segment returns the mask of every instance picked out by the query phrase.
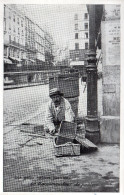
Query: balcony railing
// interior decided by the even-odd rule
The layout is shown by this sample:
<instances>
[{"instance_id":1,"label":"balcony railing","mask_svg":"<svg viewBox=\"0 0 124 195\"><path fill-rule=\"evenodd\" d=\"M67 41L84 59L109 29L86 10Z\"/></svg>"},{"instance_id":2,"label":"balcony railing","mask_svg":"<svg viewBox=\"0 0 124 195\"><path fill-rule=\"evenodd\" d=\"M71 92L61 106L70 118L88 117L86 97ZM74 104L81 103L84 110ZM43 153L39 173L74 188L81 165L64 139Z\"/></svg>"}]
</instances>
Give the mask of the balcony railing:
<instances>
[{"instance_id":1,"label":"balcony railing","mask_svg":"<svg viewBox=\"0 0 124 195\"><path fill-rule=\"evenodd\" d=\"M25 49L25 46L21 44L11 40L9 43L10 45L17 46L17 47Z\"/></svg>"},{"instance_id":2,"label":"balcony railing","mask_svg":"<svg viewBox=\"0 0 124 195\"><path fill-rule=\"evenodd\" d=\"M36 52L36 48L31 46L31 45L26 44L25 47L25 49L28 49L33 51Z\"/></svg>"},{"instance_id":3,"label":"balcony railing","mask_svg":"<svg viewBox=\"0 0 124 195\"><path fill-rule=\"evenodd\" d=\"M10 44L9 40L4 40L4 45L8 46ZM7 32L6 30L5 32Z\"/></svg>"}]
</instances>

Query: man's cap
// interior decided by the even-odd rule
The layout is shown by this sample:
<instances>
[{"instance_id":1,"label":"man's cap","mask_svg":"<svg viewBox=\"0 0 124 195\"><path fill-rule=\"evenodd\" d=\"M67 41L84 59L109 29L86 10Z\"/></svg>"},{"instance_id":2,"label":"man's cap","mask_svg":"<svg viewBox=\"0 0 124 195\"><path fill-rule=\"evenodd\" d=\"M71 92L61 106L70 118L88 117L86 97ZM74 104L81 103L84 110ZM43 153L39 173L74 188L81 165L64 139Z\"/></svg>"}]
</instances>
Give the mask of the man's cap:
<instances>
[{"instance_id":1,"label":"man's cap","mask_svg":"<svg viewBox=\"0 0 124 195\"><path fill-rule=\"evenodd\" d=\"M50 97L55 95L59 95L63 96L63 94L60 90L59 88L52 88L54 89L50 89L49 94Z\"/></svg>"}]
</instances>

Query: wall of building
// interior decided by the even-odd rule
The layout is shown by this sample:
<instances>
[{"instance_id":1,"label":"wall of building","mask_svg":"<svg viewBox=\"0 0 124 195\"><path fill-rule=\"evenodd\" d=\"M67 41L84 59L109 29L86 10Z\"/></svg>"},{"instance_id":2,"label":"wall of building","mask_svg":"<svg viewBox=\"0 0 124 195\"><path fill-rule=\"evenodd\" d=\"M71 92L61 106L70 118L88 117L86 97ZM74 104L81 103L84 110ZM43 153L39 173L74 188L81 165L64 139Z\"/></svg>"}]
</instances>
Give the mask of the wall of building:
<instances>
[{"instance_id":1,"label":"wall of building","mask_svg":"<svg viewBox=\"0 0 124 195\"><path fill-rule=\"evenodd\" d=\"M103 68L102 66L103 71L102 88L102 96L103 114L101 117L101 124L100 128L101 134L101 140L102 142L115 143L119 143L120 141L120 6L118 5L105 5L104 8L104 21L101 22L102 50L102 62Z\"/></svg>"},{"instance_id":2,"label":"wall of building","mask_svg":"<svg viewBox=\"0 0 124 195\"><path fill-rule=\"evenodd\" d=\"M25 40L26 56L26 64L31 64L35 63L35 54L36 56L35 52L36 54L35 47L35 23L29 18L25 16Z\"/></svg>"},{"instance_id":3,"label":"wall of building","mask_svg":"<svg viewBox=\"0 0 124 195\"><path fill-rule=\"evenodd\" d=\"M73 20L70 22L71 24L72 33L71 33L69 41L69 46L70 56L71 64L73 65L74 63L80 65L78 64L83 65L85 60L80 57L84 55L84 50L89 48L89 17L88 12L86 7L85 7L81 10L83 11L78 11L78 12L73 14ZM73 52L73 57L72 55Z\"/></svg>"},{"instance_id":4,"label":"wall of building","mask_svg":"<svg viewBox=\"0 0 124 195\"><path fill-rule=\"evenodd\" d=\"M36 59L38 62L39 63L45 62L45 47L44 49L45 45L45 34L43 30L36 24L35 27L35 41L36 55Z\"/></svg>"},{"instance_id":5,"label":"wall of building","mask_svg":"<svg viewBox=\"0 0 124 195\"><path fill-rule=\"evenodd\" d=\"M76 50L75 46L76 48L75 43L77 43L79 44L79 49L88 49L88 47L86 48L85 44L86 42L88 46L89 42L89 39L83 39L79 38L81 39L71 40L69 44L69 48L71 48L70 51L72 50Z\"/></svg>"},{"instance_id":6,"label":"wall of building","mask_svg":"<svg viewBox=\"0 0 124 195\"><path fill-rule=\"evenodd\" d=\"M8 62L15 63L16 66L18 62L19 59L19 63L25 65L29 65L44 64L45 62L45 51L48 51L52 56L52 50L53 40L50 34L51 33L48 33L35 23L29 18L25 15L20 12L15 5L11 4L6 4L8 5L4 5L4 57L16 59L16 61L9 61L8 59ZM7 59L6 62L7 64Z\"/></svg>"},{"instance_id":7,"label":"wall of building","mask_svg":"<svg viewBox=\"0 0 124 195\"><path fill-rule=\"evenodd\" d=\"M47 65L48 65L52 64L50 63L53 62L53 57L54 59L53 54L53 39L49 32L46 30L45 33L45 60Z\"/></svg>"},{"instance_id":8,"label":"wall of building","mask_svg":"<svg viewBox=\"0 0 124 195\"><path fill-rule=\"evenodd\" d=\"M10 5L4 5L4 56L8 57L9 56L17 58L23 58L24 55L25 57L25 20L23 16L16 10Z\"/></svg>"}]
</instances>

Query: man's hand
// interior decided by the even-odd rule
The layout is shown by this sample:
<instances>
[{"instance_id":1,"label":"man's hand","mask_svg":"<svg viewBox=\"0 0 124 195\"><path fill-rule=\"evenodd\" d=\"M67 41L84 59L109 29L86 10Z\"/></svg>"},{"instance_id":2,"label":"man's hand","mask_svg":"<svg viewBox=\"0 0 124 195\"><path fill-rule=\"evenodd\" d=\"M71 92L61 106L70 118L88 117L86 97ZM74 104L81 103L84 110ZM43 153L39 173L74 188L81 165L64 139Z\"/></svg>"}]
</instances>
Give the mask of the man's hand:
<instances>
[{"instance_id":1,"label":"man's hand","mask_svg":"<svg viewBox=\"0 0 124 195\"><path fill-rule=\"evenodd\" d=\"M50 131L50 134L53 135L55 134L55 129L54 129Z\"/></svg>"}]
</instances>

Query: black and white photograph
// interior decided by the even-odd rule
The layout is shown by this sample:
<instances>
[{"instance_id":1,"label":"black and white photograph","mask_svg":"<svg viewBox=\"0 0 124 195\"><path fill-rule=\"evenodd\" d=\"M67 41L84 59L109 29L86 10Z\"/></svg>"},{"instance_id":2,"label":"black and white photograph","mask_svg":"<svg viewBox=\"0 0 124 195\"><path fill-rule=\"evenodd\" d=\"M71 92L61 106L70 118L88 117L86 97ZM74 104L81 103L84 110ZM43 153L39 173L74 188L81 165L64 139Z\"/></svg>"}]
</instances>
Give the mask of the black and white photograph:
<instances>
[{"instance_id":1,"label":"black and white photograph","mask_svg":"<svg viewBox=\"0 0 124 195\"><path fill-rule=\"evenodd\" d=\"M2 46L3 53L1 62L3 82L3 136L3 167L3 192L63 192L102 193L121 193L120 189L121 183L120 174L123 169L120 169L120 145L123 140L121 136L120 123L120 101L121 57L123 54L121 51L121 5L120 1L105 1L105 3L88 3L82 0L77 3L68 1L57 1L53 3L49 1L38 3L34 1L12 1L3 1L2 8L3 37Z\"/></svg>"}]
</instances>

